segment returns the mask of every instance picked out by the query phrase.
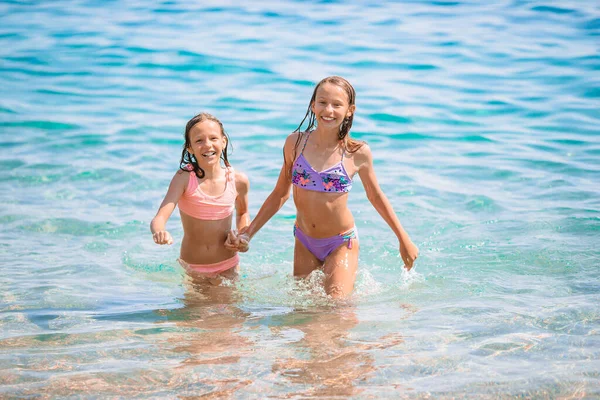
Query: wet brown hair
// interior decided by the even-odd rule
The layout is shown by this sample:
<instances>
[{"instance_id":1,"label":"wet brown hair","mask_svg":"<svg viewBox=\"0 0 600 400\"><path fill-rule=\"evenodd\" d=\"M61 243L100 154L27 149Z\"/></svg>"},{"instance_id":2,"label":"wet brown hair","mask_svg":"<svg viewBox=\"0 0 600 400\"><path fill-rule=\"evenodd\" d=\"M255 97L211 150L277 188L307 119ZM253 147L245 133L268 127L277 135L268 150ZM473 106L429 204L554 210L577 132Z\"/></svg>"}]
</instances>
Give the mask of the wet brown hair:
<instances>
[{"instance_id":1,"label":"wet brown hair","mask_svg":"<svg viewBox=\"0 0 600 400\"><path fill-rule=\"evenodd\" d=\"M199 179L204 178L205 174L204 170L200 168L194 155L187 150L191 147L191 142L189 136L190 130L197 124L209 120L215 122L219 125L222 134L226 139L226 144L222 152L220 157L223 161L226 167L230 167L230 164L228 160L227 150L230 145L229 137L225 131L223 125L219 119L208 113L199 113L187 122L185 130L185 142L183 146L182 154L179 168L184 171L187 171L186 165L192 165L194 172Z\"/></svg>"},{"instance_id":2,"label":"wet brown hair","mask_svg":"<svg viewBox=\"0 0 600 400\"><path fill-rule=\"evenodd\" d=\"M302 121L294 132L300 133L312 130L316 125L316 117L312 109L312 107L315 101L318 88L325 83L330 83L342 88L347 93L349 107L355 105L356 97L356 92L352 85L345 79L339 76L330 76L321 80L315 87L305 115ZM356 152L363 146L365 142L356 140L350 137L350 131L353 121L354 111L350 117L346 117L341 125L338 135L338 140L342 141L342 145L347 152L352 153ZM299 135L294 148L293 159L296 159L296 151L303 135ZM306 129L302 129L302 127L308 118L308 125Z\"/></svg>"}]
</instances>

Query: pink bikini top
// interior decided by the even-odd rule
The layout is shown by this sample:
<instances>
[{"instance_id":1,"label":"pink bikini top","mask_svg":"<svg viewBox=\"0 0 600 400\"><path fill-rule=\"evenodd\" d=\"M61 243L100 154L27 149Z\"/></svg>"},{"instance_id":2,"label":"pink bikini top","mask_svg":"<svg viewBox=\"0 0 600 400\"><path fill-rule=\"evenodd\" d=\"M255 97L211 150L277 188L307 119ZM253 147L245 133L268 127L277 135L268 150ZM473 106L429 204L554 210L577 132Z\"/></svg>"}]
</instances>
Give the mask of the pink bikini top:
<instances>
[{"instance_id":1,"label":"pink bikini top","mask_svg":"<svg viewBox=\"0 0 600 400\"><path fill-rule=\"evenodd\" d=\"M203 220L219 220L228 217L232 214L235 207L235 201L237 197L237 191L235 183L235 174L232 167L228 167L226 171L226 186L224 192L216 196L211 196L204 193L199 186L196 174L192 171L189 172L189 180L186 188L177 205L181 211L195 218Z\"/></svg>"}]
</instances>

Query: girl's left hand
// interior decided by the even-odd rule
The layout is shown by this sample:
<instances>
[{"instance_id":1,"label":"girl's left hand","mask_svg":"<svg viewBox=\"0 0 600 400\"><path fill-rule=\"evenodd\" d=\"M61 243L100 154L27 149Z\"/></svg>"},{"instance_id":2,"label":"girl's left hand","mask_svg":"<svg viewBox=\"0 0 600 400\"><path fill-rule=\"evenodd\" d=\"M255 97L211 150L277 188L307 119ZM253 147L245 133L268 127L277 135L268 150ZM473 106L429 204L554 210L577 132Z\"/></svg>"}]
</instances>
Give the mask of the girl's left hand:
<instances>
[{"instance_id":1,"label":"girl's left hand","mask_svg":"<svg viewBox=\"0 0 600 400\"><path fill-rule=\"evenodd\" d=\"M413 266L415 260L417 259L419 251L416 245L409 239L403 243L401 241L399 248L400 253L403 261L407 270L410 270Z\"/></svg>"},{"instance_id":2,"label":"girl's left hand","mask_svg":"<svg viewBox=\"0 0 600 400\"><path fill-rule=\"evenodd\" d=\"M224 245L228 250L237 251L239 245L239 241L237 237L237 231L232 230L228 232L226 241L225 241Z\"/></svg>"}]
</instances>

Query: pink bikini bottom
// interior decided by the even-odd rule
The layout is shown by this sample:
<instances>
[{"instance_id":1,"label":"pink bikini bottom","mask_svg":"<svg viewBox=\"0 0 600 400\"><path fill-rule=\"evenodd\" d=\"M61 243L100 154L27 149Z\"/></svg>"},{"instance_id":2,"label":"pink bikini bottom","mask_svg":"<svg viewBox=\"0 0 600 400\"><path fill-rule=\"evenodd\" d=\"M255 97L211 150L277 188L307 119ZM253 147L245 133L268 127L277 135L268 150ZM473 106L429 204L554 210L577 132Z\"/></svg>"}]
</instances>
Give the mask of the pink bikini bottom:
<instances>
[{"instance_id":1,"label":"pink bikini bottom","mask_svg":"<svg viewBox=\"0 0 600 400\"><path fill-rule=\"evenodd\" d=\"M181 259L178 259L178 261L183 268L190 273L206 275L215 276L223 272L235 267L239 264L239 256L237 253L229 259L220 262L209 264L192 264L188 263Z\"/></svg>"}]
</instances>

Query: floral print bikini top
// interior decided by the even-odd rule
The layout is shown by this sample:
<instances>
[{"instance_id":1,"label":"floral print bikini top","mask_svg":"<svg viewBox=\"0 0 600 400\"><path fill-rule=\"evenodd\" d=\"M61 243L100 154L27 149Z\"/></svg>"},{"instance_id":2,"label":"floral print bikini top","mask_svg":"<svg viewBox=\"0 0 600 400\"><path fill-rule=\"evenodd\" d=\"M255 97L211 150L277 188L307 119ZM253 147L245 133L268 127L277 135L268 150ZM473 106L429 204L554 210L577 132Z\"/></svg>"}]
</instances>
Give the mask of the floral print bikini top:
<instances>
[{"instance_id":1,"label":"floral print bikini top","mask_svg":"<svg viewBox=\"0 0 600 400\"><path fill-rule=\"evenodd\" d=\"M343 165L343 161L345 150L343 151L341 160L336 164L320 172L316 171L310 164L303 155L303 152L311 132L308 132L305 142L300 154L294 162L292 169L292 183L298 187L309 190L323 192L335 192L342 193L349 192L352 187L352 180L347 173Z\"/></svg>"}]
</instances>

